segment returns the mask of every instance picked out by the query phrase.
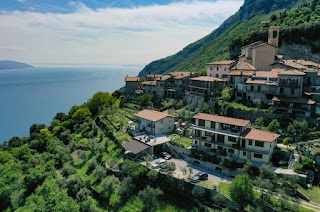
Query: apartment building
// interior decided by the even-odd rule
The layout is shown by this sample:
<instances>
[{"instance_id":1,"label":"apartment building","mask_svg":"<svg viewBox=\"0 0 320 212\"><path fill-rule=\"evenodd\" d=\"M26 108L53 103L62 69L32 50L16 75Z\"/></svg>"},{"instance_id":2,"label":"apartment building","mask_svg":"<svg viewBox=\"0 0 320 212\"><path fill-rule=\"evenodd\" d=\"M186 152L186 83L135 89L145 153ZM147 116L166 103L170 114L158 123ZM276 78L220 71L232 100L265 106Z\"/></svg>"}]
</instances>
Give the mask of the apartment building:
<instances>
[{"instance_id":1,"label":"apartment building","mask_svg":"<svg viewBox=\"0 0 320 212\"><path fill-rule=\"evenodd\" d=\"M248 120L239 119L209 114L199 113L193 117L194 126L193 127L193 146L203 150L223 155L229 156L236 159L240 162L245 162L246 160L250 160L254 162L264 163L268 163L272 158L273 151L277 143L277 140L280 135L273 133L257 129L251 128L251 122Z\"/></svg>"}]
</instances>

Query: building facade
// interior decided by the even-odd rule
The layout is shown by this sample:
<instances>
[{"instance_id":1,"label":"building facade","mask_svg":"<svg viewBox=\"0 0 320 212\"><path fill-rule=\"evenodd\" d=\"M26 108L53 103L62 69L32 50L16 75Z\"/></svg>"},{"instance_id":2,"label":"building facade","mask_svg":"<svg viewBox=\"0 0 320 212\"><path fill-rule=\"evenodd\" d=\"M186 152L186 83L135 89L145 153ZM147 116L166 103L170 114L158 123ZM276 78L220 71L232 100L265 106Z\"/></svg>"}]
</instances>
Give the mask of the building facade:
<instances>
[{"instance_id":1,"label":"building facade","mask_svg":"<svg viewBox=\"0 0 320 212\"><path fill-rule=\"evenodd\" d=\"M125 92L128 94L135 94L135 91L139 89L140 83L140 78L138 77L132 77L126 76L125 79L125 84L126 82L125 88Z\"/></svg>"},{"instance_id":2,"label":"building facade","mask_svg":"<svg viewBox=\"0 0 320 212\"><path fill-rule=\"evenodd\" d=\"M227 80L229 75L229 71L232 67L236 65L237 62L234 60L225 60L227 61L223 61L211 62L207 64L207 76L209 77L213 77Z\"/></svg>"},{"instance_id":3,"label":"building facade","mask_svg":"<svg viewBox=\"0 0 320 212\"><path fill-rule=\"evenodd\" d=\"M137 124L137 128L139 131L143 131L147 133L148 134L154 135L170 133L170 132L174 132L175 128L175 124L174 123L176 119L176 117L168 114L152 110L143 110L135 114Z\"/></svg>"},{"instance_id":4,"label":"building facade","mask_svg":"<svg viewBox=\"0 0 320 212\"><path fill-rule=\"evenodd\" d=\"M234 158L244 163L247 160L260 163L268 163L272 159L273 151L277 143L279 136L278 134L252 128L250 120L245 120L215 115L199 113L193 117L194 124L193 129L193 146L203 150L221 154Z\"/></svg>"}]
</instances>

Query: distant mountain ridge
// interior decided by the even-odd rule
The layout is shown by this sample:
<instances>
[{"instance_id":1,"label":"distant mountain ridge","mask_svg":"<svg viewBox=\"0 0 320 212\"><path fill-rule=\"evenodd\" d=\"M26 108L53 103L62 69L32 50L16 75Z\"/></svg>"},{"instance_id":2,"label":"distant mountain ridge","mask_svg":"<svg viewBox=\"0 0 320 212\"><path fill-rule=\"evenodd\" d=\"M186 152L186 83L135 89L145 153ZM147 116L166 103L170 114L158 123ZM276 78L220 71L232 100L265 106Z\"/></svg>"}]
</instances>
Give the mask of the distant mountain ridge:
<instances>
[{"instance_id":1,"label":"distant mountain ridge","mask_svg":"<svg viewBox=\"0 0 320 212\"><path fill-rule=\"evenodd\" d=\"M14 61L10 61L4 60L5 61L0 61L0 70L9 69L19 69L32 67L34 67L28 64Z\"/></svg>"},{"instance_id":2,"label":"distant mountain ridge","mask_svg":"<svg viewBox=\"0 0 320 212\"><path fill-rule=\"evenodd\" d=\"M140 72L139 76L143 76L150 72L152 73L159 74L175 71L188 71L205 72L205 66L207 62L229 59L237 59L241 46L259 40L267 40L268 25L277 25L281 26L280 47L279 52L293 59L304 59L307 55L311 61L319 62L320 58L320 38L314 39L314 35L320 28L320 0L246 0L239 11L223 22L221 26L205 37L189 45L174 55L154 61L149 64ZM298 23L294 20L301 18L293 15L298 14L305 18L305 22ZM311 8L304 14L300 14L303 8ZM307 14L311 9L314 15L310 18ZM298 37L292 33L298 33Z\"/></svg>"}]
</instances>

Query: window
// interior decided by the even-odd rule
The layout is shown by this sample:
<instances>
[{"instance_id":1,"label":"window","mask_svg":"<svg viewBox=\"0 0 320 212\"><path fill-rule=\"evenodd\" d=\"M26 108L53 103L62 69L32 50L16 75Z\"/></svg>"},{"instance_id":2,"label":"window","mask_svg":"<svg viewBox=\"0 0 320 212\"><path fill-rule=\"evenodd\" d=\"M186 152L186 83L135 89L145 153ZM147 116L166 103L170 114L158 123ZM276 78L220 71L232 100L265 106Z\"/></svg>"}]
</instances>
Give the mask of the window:
<instances>
[{"instance_id":1,"label":"window","mask_svg":"<svg viewBox=\"0 0 320 212\"><path fill-rule=\"evenodd\" d=\"M196 144L198 144L198 141L196 140L193 142Z\"/></svg>"},{"instance_id":2,"label":"window","mask_svg":"<svg viewBox=\"0 0 320 212\"><path fill-rule=\"evenodd\" d=\"M247 80L247 78L244 78L244 84Z\"/></svg>"},{"instance_id":3,"label":"window","mask_svg":"<svg viewBox=\"0 0 320 212\"><path fill-rule=\"evenodd\" d=\"M284 88L280 88L280 94L284 94Z\"/></svg>"},{"instance_id":4,"label":"window","mask_svg":"<svg viewBox=\"0 0 320 212\"><path fill-rule=\"evenodd\" d=\"M261 86L258 86L258 90L260 93L261 89Z\"/></svg>"},{"instance_id":5,"label":"window","mask_svg":"<svg viewBox=\"0 0 320 212\"><path fill-rule=\"evenodd\" d=\"M212 137L212 133L210 132L205 131L205 136L208 137Z\"/></svg>"},{"instance_id":6,"label":"window","mask_svg":"<svg viewBox=\"0 0 320 212\"><path fill-rule=\"evenodd\" d=\"M229 135L228 140L231 142L236 142L236 138L234 137L230 137Z\"/></svg>"},{"instance_id":7,"label":"window","mask_svg":"<svg viewBox=\"0 0 320 212\"><path fill-rule=\"evenodd\" d=\"M262 147L264 147L264 142L259 141L255 141L255 146Z\"/></svg>"},{"instance_id":8,"label":"window","mask_svg":"<svg viewBox=\"0 0 320 212\"><path fill-rule=\"evenodd\" d=\"M211 78L211 73L210 76Z\"/></svg>"},{"instance_id":9,"label":"window","mask_svg":"<svg viewBox=\"0 0 320 212\"><path fill-rule=\"evenodd\" d=\"M223 150L223 147L222 146L218 146L218 150Z\"/></svg>"},{"instance_id":10,"label":"window","mask_svg":"<svg viewBox=\"0 0 320 212\"><path fill-rule=\"evenodd\" d=\"M224 71L227 71L227 68L224 68Z\"/></svg>"},{"instance_id":11,"label":"window","mask_svg":"<svg viewBox=\"0 0 320 212\"><path fill-rule=\"evenodd\" d=\"M277 31L273 31L273 38L276 38L278 35Z\"/></svg>"},{"instance_id":12,"label":"window","mask_svg":"<svg viewBox=\"0 0 320 212\"><path fill-rule=\"evenodd\" d=\"M210 70L212 70L212 67L210 67Z\"/></svg>"},{"instance_id":13,"label":"window","mask_svg":"<svg viewBox=\"0 0 320 212\"><path fill-rule=\"evenodd\" d=\"M207 143L205 143L204 146L207 147L211 148L211 144Z\"/></svg>"},{"instance_id":14,"label":"window","mask_svg":"<svg viewBox=\"0 0 320 212\"><path fill-rule=\"evenodd\" d=\"M255 90L254 89L254 86L252 84L251 86L251 91Z\"/></svg>"},{"instance_id":15,"label":"window","mask_svg":"<svg viewBox=\"0 0 320 212\"><path fill-rule=\"evenodd\" d=\"M295 91L295 89L291 89L291 95L294 95Z\"/></svg>"},{"instance_id":16,"label":"window","mask_svg":"<svg viewBox=\"0 0 320 212\"><path fill-rule=\"evenodd\" d=\"M217 79L219 76L219 74L216 74Z\"/></svg>"},{"instance_id":17,"label":"window","mask_svg":"<svg viewBox=\"0 0 320 212\"><path fill-rule=\"evenodd\" d=\"M262 158L264 156L262 154L254 153L254 157L257 158Z\"/></svg>"},{"instance_id":18,"label":"window","mask_svg":"<svg viewBox=\"0 0 320 212\"><path fill-rule=\"evenodd\" d=\"M198 124L199 126L203 126L204 128L205 124L205 120L199 119L198 120Z\"/></svg>"},{"instance_id":19,"label":"window","mask_svg":"<svg viewBox=\"0 0 320 212\"><path fill-rule=\"evenodd\" d=\"M230 153L234 153L234 149L229 149L228 152Z\"/></svg>"},{"instance_id":20,"label":"window","mask_svg":"<svg viewBox=\"0 0 320 212\"><path fill-rule=\"evenodd\" d=\"M216 70L218 71L219 69L217 66Z\"/></svg>"},{"instance_id":21,"label":"window","mask_svg":"<svg viewBox=\"0 0 320 212\"><path fill-rule=\"evenodd\" d=\"M211 122L211 128L214 129L215 129L215 125L216 123L212 121Z\"/></svg>"},{"instance_id":22,"label":"window","mask_svg":"<svg viewBox=\"0 0 320 212\"><path fill-rule=\"evenodd\" d=\"M217 137L217 141L223 143L224 143L224 135L218 134Z\"/></svg>"},{"instance_id":23,"label":"window","mask_svg":"<svg viewBox=\"0 0 320 212\"><path fill-rule=\"evenodd\" d=\"M200 137L201 135L201 131L196 129L195 132L195 136Z\"/></svg>"},{"instance_id":24,"label":"window","mask_svg":"<svg viewBox=\"0 0 320 212\"><path fill-rule=\"evenodd\" d=\"M243 156L246 156L246 152L244 150L243 152Z\"/></svg>"},{"instance_id":25,"label":"window","mask_svg":"<svg viewBox=\"0 0 320 212\"><path fill-rule=\"evenodd\" d=\"M231 83L235 82L234 81L234 77L231 77L230 80Z\"/></svg>"},{"instance_id":26,"label":"window","mask_svg":"<svg viewBox=\"0 0 320 212\"><path fill-rule=\"evenodd\" d=\"M252 140L249 140L249 145L252 145Z\"/></svg>"}]
</instances>

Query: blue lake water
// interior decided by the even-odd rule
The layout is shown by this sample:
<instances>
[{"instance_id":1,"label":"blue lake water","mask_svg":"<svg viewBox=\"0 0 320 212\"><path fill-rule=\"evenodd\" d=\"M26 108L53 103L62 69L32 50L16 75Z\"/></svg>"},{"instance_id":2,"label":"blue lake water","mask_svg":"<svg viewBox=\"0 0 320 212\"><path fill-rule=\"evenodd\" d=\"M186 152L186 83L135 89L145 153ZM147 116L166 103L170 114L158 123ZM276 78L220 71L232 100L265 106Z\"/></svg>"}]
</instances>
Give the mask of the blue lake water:
<instances>
[{"instance_id":1,"label":"blue lake water","mask_svg":"<svg viewBox=\"0 0 320 212\"><path fill-rule=\"evenodd\" d=\"M42 123L49 124L57 112L68 112L73 105L79 105L87 101L95 93L99 91L112 92L125 85L124 78L127 75L136 76L143 67L141 66L94 66L92 67L38 67L25 69L5 70L0 70L0 144L14 136L28 136L29 132L29 127L34 123Z\"/></svg>"}]
</instances>

